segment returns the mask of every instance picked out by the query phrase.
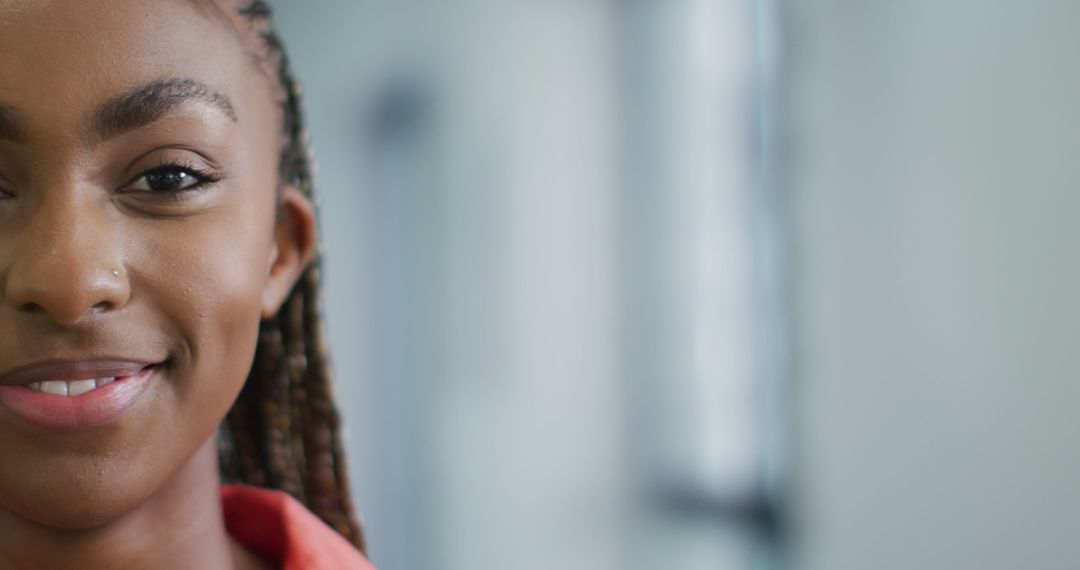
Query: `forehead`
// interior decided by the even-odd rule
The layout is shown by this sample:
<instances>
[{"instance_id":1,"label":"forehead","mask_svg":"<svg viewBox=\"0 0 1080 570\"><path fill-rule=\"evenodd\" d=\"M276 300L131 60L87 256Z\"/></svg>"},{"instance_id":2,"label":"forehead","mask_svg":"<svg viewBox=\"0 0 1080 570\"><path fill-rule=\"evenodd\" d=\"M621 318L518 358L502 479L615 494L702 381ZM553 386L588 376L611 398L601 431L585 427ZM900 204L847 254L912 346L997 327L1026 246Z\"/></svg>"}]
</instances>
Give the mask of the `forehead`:
<instances>
[{"instance_id":1,"label":"forehead","mask_svg":"<svg viewBox=\"0 0 1080 570\"><path fill-rule=\"evenodd\" d=\"M252 96L269 96L250 82L258 75L237 35L220 16L190 0L0 0L0 101L23 110L32 118L71 116L82 114L97 103L126 90L163 77L182 77L195 79L226 94L236 102Z\"/></svg>"}]
</instances>

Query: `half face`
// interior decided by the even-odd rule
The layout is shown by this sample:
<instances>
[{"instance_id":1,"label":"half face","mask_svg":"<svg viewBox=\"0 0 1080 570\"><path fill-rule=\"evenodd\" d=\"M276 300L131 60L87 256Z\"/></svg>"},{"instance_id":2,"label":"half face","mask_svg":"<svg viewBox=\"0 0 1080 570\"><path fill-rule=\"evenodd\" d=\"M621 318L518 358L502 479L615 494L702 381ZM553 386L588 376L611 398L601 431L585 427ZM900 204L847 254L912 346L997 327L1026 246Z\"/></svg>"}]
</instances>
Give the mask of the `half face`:
<instances>
[{"instance_id":1,"label":"half face","mask_svg":"<svg viewBox=\"0 0 1080 570\"><path fill-rule=\"evenodd\" d=\"M270 82L229 26L188 2L161 0L0 0L0 516L14 515L59 528L86 528L111 521L154 495L211 436L241 388L253 359L260 313L271 311L288 289L274 274L280 230L275 197L281 118Z\"/></svg>"}]
</instances>

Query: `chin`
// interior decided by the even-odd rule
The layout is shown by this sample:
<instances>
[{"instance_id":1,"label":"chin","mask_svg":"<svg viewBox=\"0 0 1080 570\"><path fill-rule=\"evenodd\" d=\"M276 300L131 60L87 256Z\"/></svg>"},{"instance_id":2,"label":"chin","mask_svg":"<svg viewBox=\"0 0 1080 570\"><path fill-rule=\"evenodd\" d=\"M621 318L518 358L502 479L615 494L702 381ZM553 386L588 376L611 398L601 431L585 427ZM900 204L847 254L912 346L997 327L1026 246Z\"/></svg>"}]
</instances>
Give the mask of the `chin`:
<instances>
[{"instance_id":1,"label":"chin","mask_svg":"<svg viewBox=\"0 0 1080 570\"><path fill-rule=\"evenodd\" d=\"M120 519L135 508L137 502L128 501L121 497L107 497L97 496L93 500L76 502L57 500L33 501L22 501L18 505L6 506L16 515L37 525L57 530L76 531L84 531L103 528Z\"/></svg>"},{"instance_id":2,"label":"chin","mask_svg":"<svg viewBox=\"0 0 1080 570\"><path fill-rule=\"evenodd\" d=\"M34 483L15 486L5 486L5 489L19 488L19 492L5 494L0 500L0 506L20 517L42 526L62 530L87 530L106 526L131 512L147 499L149 492L125 480L106 480L105 472L89 473L84 470L65 477L47 477Z\"/></svg>"},{"instance_id":3,"label":"chin","mask_svg":"<svg viewBox=\"0 0 1080 570\"><path fill-rule=\"evenodd\" d=\"M87 530L104 527L122 518L136 509L147 500L153 492L154 486L150 485L144 465L115 465L107 459L91 460L84 458L74 464L63 465L64 461L55 462L48 470L27 470L21 473L12 473L10 468L2 471L0 507L19 517L43 526L60 530Z\"/></svg>"}]
</instances>

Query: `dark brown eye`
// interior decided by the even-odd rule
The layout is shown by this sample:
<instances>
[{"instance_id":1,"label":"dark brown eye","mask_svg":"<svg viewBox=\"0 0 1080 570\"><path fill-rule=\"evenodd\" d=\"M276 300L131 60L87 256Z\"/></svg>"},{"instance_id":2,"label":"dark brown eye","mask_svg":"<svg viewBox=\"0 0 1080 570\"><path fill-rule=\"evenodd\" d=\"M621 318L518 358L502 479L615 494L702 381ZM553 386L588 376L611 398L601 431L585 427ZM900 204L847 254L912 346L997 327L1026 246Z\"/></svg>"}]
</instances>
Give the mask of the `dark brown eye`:
<instances>
[{"instance_id":1,"label":"dark brown eye","mask_svg":"<svg viewBox=\"0 0 1080 570\"><path fill-rule=\"evenodd\" d=\"M213 177L191 168L178 165L164 165L145 172L128 185L127 190L147 192L178 192L194 188L206 183L214 181Z\"/></svg>"}]
</instances>

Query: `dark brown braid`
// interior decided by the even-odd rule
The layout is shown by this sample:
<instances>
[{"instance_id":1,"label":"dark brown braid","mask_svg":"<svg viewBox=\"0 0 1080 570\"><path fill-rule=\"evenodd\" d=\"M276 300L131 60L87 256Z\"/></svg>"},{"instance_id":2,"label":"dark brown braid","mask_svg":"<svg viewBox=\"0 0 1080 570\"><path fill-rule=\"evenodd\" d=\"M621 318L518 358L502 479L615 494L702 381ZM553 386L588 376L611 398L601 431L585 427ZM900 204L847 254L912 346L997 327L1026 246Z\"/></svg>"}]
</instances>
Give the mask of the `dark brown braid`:
<instances>
[{"instance_id":1,"label":"dark brown braid","mask_svg":"<svg viewBox=\"0 0 1080 570\"><path fill-rule=\"evenodd\" d=\"M278 489L289 493L364 552L366 547L362 530L355 516L348 485L339 414L334 403L328 353L323 329L320 296L320 259L317 253L276 316L262 322L253 367L238 399L223 423L219 437L222 480ZM311 157L302 114L300 87L292 75L284 48L271 23L271 8L262 0L251 0L235 12L259 36L268 61L277 63L276 81L285 94L282 101L284 138L280 162L281 182L294 185L315 203Z\"/></svg>"}]
</instances>

